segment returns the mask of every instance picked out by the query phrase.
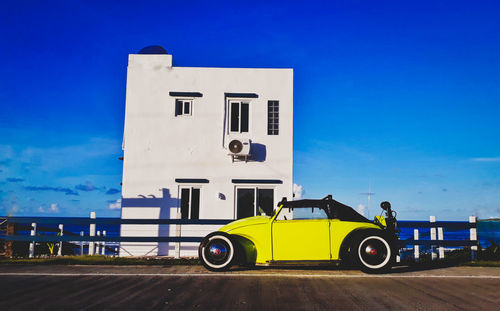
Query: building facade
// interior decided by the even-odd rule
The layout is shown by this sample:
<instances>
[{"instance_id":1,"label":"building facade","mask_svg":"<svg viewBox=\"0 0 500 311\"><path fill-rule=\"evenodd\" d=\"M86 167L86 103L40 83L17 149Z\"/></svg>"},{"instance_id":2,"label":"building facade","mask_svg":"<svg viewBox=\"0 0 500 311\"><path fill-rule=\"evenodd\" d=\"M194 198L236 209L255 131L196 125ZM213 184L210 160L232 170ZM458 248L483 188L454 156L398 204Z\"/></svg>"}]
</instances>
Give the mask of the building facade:
<instances>
[{"instance_id":1,"label":"building facade","mask_svg":"<svg viewBox=\"0 0 500 311\"><path fill-rule=\"evenodd\" d=\"M293 69L214 68L172 67L172 55L158 52L154 54L131 54L128 61L124 137L123 146L122 219L147 219L178 218L201 219L235 219L262 214L270 214L283 196L292 199L293 131ZM220 226L166 225L122 225L121 236L203 236ZM167 255L196 256L197 252L197 243L183 243L180 247L174 243L121 243L120 256Z\"/></svg>"}]
</instances>

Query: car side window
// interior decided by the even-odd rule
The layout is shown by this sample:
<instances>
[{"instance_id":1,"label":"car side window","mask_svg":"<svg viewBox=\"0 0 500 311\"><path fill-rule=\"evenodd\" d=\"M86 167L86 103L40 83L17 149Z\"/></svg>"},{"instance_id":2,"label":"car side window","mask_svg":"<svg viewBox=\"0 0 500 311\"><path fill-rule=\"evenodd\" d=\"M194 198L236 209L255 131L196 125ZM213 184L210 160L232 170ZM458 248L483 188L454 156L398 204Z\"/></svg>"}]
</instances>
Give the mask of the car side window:
<instances>
[{"instance_id":1,"label":"car side window","mask_svg":"<svg viewBox=\"0 0 500 311\"><path fill-rule=\"evenodd\" d=\"M283 207L280 212L276 219L279 220L296 220L317 219L328 219L328 216L324 208L320 207Z\"/></svg>"},{"instance_id":2,"label":"car side window","mask_svg":"<svg viewBox=\"0 0 500 311\"><path fill-rule=\"evenodd\" d=\"M294 220L307 219L328 219L328 215L327 214L323 208L315 207L301 207L299 208L294 208L293 214L293 218Z\"/></svg>"}]
</instances>

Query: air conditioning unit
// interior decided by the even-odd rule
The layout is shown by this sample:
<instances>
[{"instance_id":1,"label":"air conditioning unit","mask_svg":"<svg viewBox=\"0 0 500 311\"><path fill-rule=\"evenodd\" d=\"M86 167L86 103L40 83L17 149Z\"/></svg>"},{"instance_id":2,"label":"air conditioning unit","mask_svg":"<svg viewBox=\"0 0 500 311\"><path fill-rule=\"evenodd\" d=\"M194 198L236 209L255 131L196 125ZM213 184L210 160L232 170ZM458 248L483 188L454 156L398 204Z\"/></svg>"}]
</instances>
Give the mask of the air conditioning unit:
<instances>
[{"instance_id":1,"label":"air conditioning unit","mask_svg":"<svg viewBox=\"0 0 500 311\"><path fill-rule=\"evenodd\" d=\"M250 154L251 141L248 139L231 139L228 145L229 152L230 150L230 155L239 156L249 156Z\"/></svg>"}]
</instances>

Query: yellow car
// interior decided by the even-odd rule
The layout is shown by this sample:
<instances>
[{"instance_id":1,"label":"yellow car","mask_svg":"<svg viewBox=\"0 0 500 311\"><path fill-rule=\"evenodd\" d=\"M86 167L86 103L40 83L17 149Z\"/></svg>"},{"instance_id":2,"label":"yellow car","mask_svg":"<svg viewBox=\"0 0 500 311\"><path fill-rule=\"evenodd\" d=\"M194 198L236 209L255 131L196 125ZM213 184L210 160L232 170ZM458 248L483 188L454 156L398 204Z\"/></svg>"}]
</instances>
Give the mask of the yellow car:
<instances>
[{"instance_id":1,"label":"yellow car","mask_svg":"<svg viewBox=\"0 0 500 311\"><path fill-rule=\"evenodd\" d=\"M199 257L204 266L210 271L223 271L229 269L233 264L250 265L269 265L335 263L343 262L356 265L365 272L376 273L388 271L394 263L398 252L397 223L389 202L382 202L381 206L386 212L386 217L377 216L374 221L370 221L350 207L336 201L330 195L320 200L308 200L286 201L285 197L280 203L272 216L255 216L234 221L205 237L199 245Z\"/></svg>"}]
</instances>

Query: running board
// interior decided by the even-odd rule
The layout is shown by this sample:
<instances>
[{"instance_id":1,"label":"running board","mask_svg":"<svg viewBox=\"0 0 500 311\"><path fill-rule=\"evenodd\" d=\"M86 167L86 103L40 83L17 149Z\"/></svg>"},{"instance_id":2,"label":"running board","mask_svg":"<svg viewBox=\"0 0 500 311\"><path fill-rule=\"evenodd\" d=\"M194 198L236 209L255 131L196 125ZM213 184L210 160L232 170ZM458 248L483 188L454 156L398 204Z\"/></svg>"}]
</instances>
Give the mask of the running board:
<instances>
[{"instance_id":1,"label":"running board","mask_svg":"<svg viewBox=\"0 0 500 311\"><path fill-rule=\"evenodd\" d=\"M310 265L308 266L317 265L337 265L342 261L340 260L280 260L274 261L276 260L271 260L262 265L271 265L275 266L280 265Z\"/></svg>"}]
</instances>

